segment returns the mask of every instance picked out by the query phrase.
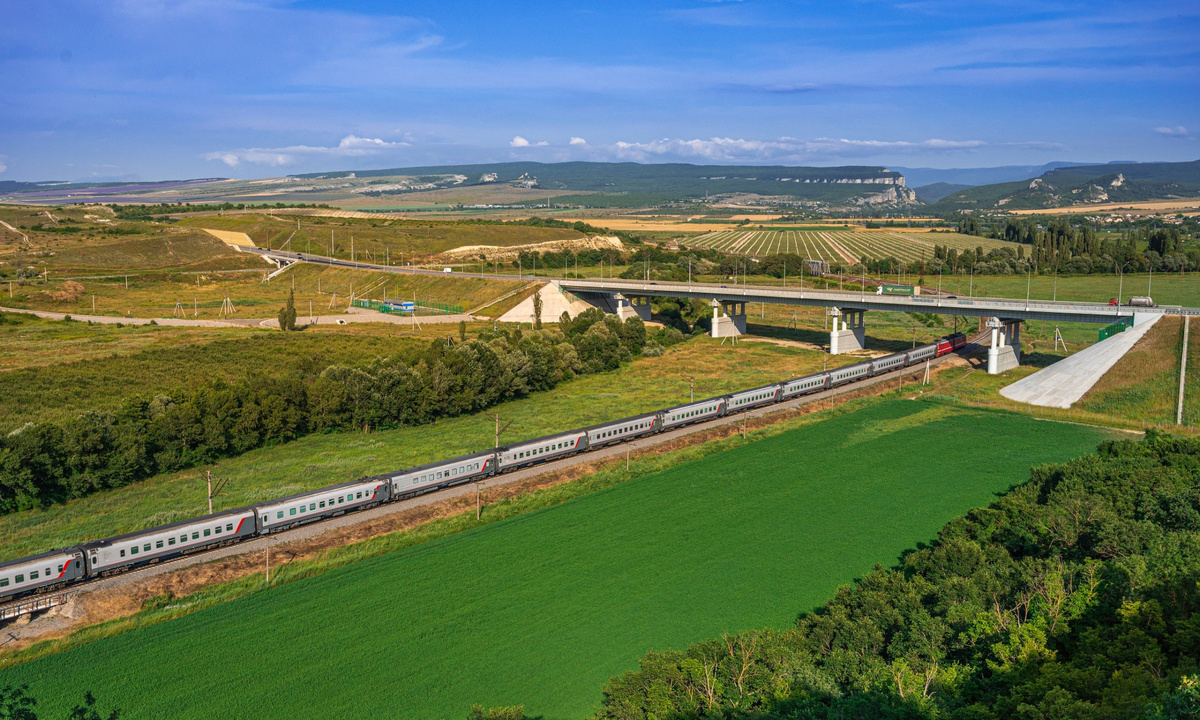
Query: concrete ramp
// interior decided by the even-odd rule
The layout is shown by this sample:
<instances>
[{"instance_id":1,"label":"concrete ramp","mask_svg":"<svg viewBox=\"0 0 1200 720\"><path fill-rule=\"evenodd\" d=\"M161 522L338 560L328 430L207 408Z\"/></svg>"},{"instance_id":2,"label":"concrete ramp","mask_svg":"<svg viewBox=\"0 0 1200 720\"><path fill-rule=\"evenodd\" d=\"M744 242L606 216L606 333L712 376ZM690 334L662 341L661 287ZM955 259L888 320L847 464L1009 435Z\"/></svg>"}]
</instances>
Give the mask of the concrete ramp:
<instances>
[{"instance_id":1,"label":"concrete ramp","mask_svg":"<svg viewBox=\"0 0 1200 720\"><path fill-rule=\"evenodd\" d=\"M1044 407L1068 408L1077 401L1129 351L1162 316L1157 314L1145 322L1087 348L1000 390L1002 396L1016 401Z\"/></svg>"},{"instance_id":2,"label":"concrete ramp","mask_svg":"<svg viewBox=\"0 0 1200 720\"><path fill-rule=\"evenodd\" d=\"M569 293L565 293L558 285L551 283L539 287L537 292L541 297L543 305L541 319L544 324L556 323L564 311L573 318L593 306ZM499 318L499 322L534 323L534 308L533 295L532 295Z\"/></svg>"},{"instance_id":3,"label":"concrete ramp","mask_svg":"<svg viewBox=\"0 0 1200 720\"><path fill-rule=\"evenodd\" d=\"M247 248L255 248L256 246L247 233L201 228L206 232L210 234L236 249Z\"/></svg>"}]
</instances>

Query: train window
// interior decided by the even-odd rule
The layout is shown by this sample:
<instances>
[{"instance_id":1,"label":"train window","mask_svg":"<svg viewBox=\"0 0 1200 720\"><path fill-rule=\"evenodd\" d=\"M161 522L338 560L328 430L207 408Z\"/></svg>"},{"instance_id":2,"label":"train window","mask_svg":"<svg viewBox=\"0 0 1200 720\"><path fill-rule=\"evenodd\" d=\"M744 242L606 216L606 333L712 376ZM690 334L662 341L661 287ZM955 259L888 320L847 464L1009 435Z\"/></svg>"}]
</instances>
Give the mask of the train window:
<instances>
[{"instance_id":1,"label":"train window","mask_svg":"<svg viewBox=\"0 0 1200 720\"><path fill-rule=\"evenodd\" d=\"M344 502L344 496L338 496L337 500L339 504L345 503Z\"/></svg>"},{"instance_id":2,"label":"train window","mask_svg":"<svg viewBox=\"0 0 1200 720\"><path fill-rule=\"evenodd\" d=\"M284 515L283 511L277 511L277 519L282 519Z\"/></svg>"},{"instance_id":3,"label":"train window","mask_svg":"<svg viewBox=\"0 0 1200 720\"><path fill-rule=\"evenodd\" d=\"M309 511L315 511L317 508L317 504L312 502L309 506Z\"/></svg>"},{"instance_id":4,"label":"train window","mask_svg":"<svg viewBox=\"0 0 1200 720\"><path fill-rule=\"evenodd\" d=\"M160 540L159 539L156 543L156 549L159 549L164 547L164 541Z\"/></svg>"},{"instance_id":5,"label":"train window","mask_svg":"<svg viewBox=\"0 0 1200 720\"><path fill-rule=\"evenodd\" d=\"M173 546L177 543L174 537L172 537L167 540L169 546Z\"/></svg>"},{"instance_id":6,"label":"train window","mask_svg":"<svg viewBox=\"0 0 1200 720\"><path fill-rule=\"evenodd\" d=\"M57 566L57 570L60 575L63 571L64 565L61 564ZM47 572L48 572L49 575L49 569Z\"/></svg>"},{"instance_id":7,"label":"train window","mask_svg":"<svg viewBox=\"0 0 1200 720\"><path fill-rule=\"evenodd\" d=\"M143 546L144 551L149 552L151 549L151 544L147 543Z\"/></svg>"},{"instance_id":8,"label":"train window","mask_svg":"<svg viewBox=\"0 0 1200 720\"><path fill-rule=\"evenodd\" d=\"M210 530L206 528L206 529L203 530L203 534L205 538L210 536Z\"/></svg>"},{"instance_id":9,"label":"train window","mask_svg":"<svg viewBox=\"0 0 1200 720\"><path fill-rule=\"evenodd\" d=\"M225 526L225 530L228 532L232 532L233 531L233 527L231 523Z\"/></svg>"},{"instance_id":10,"label":"train window","mask_svg":"<svg viewBox=\"0 0 1200 720\"><path fill-rule=\"evenodd\" d=\"M76 559L75 564L76 569L79 569L81 562L77 560Z\"/></svg>"},{"instance_id":11,"label":"train window","mask_svg":"<svg viewBox=\"0 0 1200 720\"><path fill-rule=\"evenodd\" d=\"M6 578L0 578L0 587L7 587L9 584L9 580Z\"/></svg>"},{"instance_id":12,"label":"train window","mask_svg":"<svg viewBox=\"0 0 1200 720\"><path fill-rule=\"evenodd\" d=\"M294 508L290 508L289 513L290 517L296 515L297 511L297 509L293 507Z\"/></svg>"},{"instance_id":13,"label":"train window","mask_svg":"<svg viewBox=\"0 0 1200 720\"><path fill-rule=\"evenodd\" d=\"M186 543L188 539L186 534L185 534L180 537L180 542L182 543Z\"/></svg>"},{"instance_id":14,"label":"train window","mask_svg":"<svg viewBox=\"0 0 1200 720\"><path fill-rule=\"evenodd\" d=\"M192 539L194 540L199 539L200 535L199 536L199 532L192 532ZM265 522L266 518L264 518Z\"/></svg>"},{"instance_id":15,"label":"train window","mask_svg":"<svg viewBox=\"0 0 1200 720\"><path fill-rule=\"evenodd\" d=\"M133 554L137 554L139 550L139 548L135 545L130 548L130 553Z\"/></svg>"},{"instance_id":16,"label":"train window","mask_svg":"<svg viewBox=\"0 0 1200 720\"><path fill-rule=\"evenodd\" d=\"M360 499L363 497L363 493L361 491L356 494L356 496L359 500Z\"/></svg>"},{"instance_id":17,"label":"train window","mask_svg":"<svg viewBox=\"0 0 1200 720\"><path fill-rule=\"evenodd\" d=\"M120 552L120 557L125 557L126 551L123 549L121 549Z\"/></svg>"},{"instance_id":18,"label":"train window","mask_svg":"<svg viewBox=\"0 0 1200 720\"><path fill-rule=\"evenodd\" d=\"M30 580L36 580L39 576L39 575L38 571L31 571L30 576Z\"/></svg>"},{"instance_id":19,"label":"train window","mask_svg":"<svg viewBox=\"0 0 1200 720\"><path fill-rule=\"evenodd\" d=\"M15 578L15 582L20 583L24 582L24 575L22 574L18 574Z\"/></svg>"},{"instance_id":20,"label":"train window","mask_svg":"<svg viewBox=\"0 0 1200 720\"><path fill-rule=\"evenodd\" d=\"M325 506L325 501L323 500L318 503L320 508L324 508Z\"/></svg>"}]
</instances>

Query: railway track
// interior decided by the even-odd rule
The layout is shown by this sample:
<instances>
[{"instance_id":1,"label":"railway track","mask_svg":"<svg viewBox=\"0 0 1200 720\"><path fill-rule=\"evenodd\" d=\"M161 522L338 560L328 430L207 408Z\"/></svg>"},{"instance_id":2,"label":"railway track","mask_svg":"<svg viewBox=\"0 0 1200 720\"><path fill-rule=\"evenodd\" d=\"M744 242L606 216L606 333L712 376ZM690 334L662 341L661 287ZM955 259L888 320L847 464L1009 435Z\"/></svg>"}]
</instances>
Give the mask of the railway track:
<instances>
[{"instance_id":1,"label":"railway track","mask_svg":"<svg viewBox=\"0 0 1200 720\"><path fill-rule=\"evenodd\" d=\"M614 458L664 445L686 436L744 422L750 418L773 415L922 372L924 366L917 364L827 390L666 431L580 453L545 463L490 477L485 480L447 487L403 500L386 503L369 509L336 516L320 521L155 563L119 573L86 580L65 588L57 588L0 606L0 624L8 623L18 617L43 611L62 604L80 594L128 584L140 580L225 558L266 553L268 547L316 537L332 530L348 527L475 493L477 488L481 490L508 485L561 471L579 464ZM952 356L966 357L978 351L988 336L987 332L977 334L956 352L929 360L930 368L943 364ZM37 602L50 597L56 598L53 603Z\"/></svg>"}]
</instances>

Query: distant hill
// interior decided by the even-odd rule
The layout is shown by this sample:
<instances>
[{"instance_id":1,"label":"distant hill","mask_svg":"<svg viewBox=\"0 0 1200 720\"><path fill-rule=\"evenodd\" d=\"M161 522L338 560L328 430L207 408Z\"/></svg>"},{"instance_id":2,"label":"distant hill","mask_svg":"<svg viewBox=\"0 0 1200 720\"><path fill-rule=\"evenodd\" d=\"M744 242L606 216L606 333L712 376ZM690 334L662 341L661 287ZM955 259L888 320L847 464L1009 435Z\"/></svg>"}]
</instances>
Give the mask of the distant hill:
<instances>
[{"instance_id":1,"label":"distant hill","mask_svg":"<svg viewBox=\"0 0 1200 720\"><path fill-rule=\"evenodd\" d=\"M295 176L307 180L343 177L360 179L390 177L415 177L441 187L466 187L491 183L508 183L553 190L610 194L625 194L663 201L677 199L743 194L829 202L851 202L875 195L892 195L896 204L908 204L916 201L902 174L879 166L814 167L766 166L736 166L579 162L551 163L514 162L489 164L416 167L333 173L315 173ZM393 193L402 194L412 190L396 187Z\"/></svg>"},{"instance_id":2,"label":"distant hill","mask_svg":"<svg viewBox=\"0 0 1200 720\"><path fill-rule=\"evenodd\" d=\"M912 188L921 200L930 203L934 203L946 196L956 192L970 188L971 185L940 182Z\"/></svg>"},{"instance_id":3,"label":"distant hill","mask_svg":"<svg viewBox=\"0 0 1200 720\"><path fill-rule=\"evenodd\" d=\"M1189 162L1165 163L1116 163L1097 165L1062 167L1050 170L1033 179L979 186L951 193L938 200L934 206L935 211L1055 208L1090 203L1109 203L1132 202L1200 196L1200 160Z\"/></svg>"},{"instance_id":4,"label":"distant hill","mask_svg":"<svg viewBox=\"0 0 1200 720\"><path fill-rule=\"evenodd\" d=\"M1056 161L1040 165L1022 165L968 168L952 168L948 169L892 167L905 176L909 186L914 188L941 183L972 186L1010 182L1037 177L1048 171L1058 168L1098 164Z\"/></svg>"}]
</instances>

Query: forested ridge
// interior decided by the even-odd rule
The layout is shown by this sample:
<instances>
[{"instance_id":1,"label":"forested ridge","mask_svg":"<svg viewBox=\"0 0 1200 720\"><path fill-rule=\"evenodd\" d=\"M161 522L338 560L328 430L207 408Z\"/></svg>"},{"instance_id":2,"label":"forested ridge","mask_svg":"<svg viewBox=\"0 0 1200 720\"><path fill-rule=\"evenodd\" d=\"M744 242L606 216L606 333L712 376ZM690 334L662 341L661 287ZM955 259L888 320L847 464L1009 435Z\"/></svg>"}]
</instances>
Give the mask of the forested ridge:
<instances>
[{"instance_id":1,"label":"forested ridge","mask_svg":"<svg viewBox=\"0 0 1200 720\"><path fill-rule=\"evenodd\" d=\"M239 382L216 381L166 394L149 393L131 400L114 412L87 412L63 422L30 423L0 438L0 514L66 501L104 489L123 486L159 473L178 471L265 446L286 442L312 432L379 429L432 422L436 419L477 411L509 399L550 388L577 375L614 370L648 346L645 325L636 317L623 322L594 309L539 329L490 331L468 340L464 329L459 338L436 339L415 356L377 358L364 367L332 365L315 374L280 377L250 376ZM661 352L659 344L682 340L682 334L674 330L659 333L647 350Z\"/></svg>"},{"instance_id":2,"label":"forested ridge","mask_svg":"<svg viewBox=\"0 0 1200 720\"><path fill-rule=\"evenodd\" d=\"M642 657L639 669L608 681L597 720L650 720L779 718L814 720L886 718L986 720L996 719L1200 718L1200 526L1200 441L1149 433L1143 441L1107 441L1093 456L1033 469L1031 479L990 505L946 524L932 544L907 553L896 568L877 567L815 611L801 614L793 628L741 632Z\"/></svg>"}]
</instances>

